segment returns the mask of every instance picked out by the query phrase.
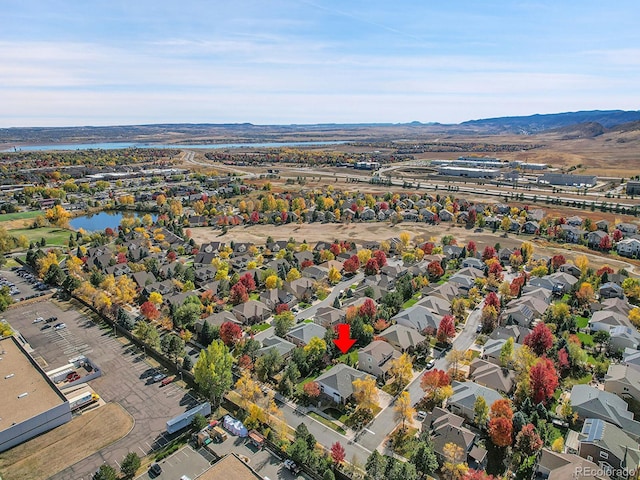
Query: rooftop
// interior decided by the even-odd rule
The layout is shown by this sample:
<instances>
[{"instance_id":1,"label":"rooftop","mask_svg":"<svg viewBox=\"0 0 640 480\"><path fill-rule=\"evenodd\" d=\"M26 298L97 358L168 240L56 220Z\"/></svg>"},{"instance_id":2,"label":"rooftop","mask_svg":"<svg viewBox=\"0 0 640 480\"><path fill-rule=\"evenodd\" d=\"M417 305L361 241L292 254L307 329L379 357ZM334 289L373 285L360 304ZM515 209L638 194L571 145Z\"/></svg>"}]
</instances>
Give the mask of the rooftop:
<instances>
[{"instance_id":1,"label":"rooftop","mask_svg":"<svg viewBox=\"0 0 640 480\"><path fill-rule=\"evenodd\" d=\"M198 480L225 480L229 479L240 480L262 480L262 477L256 473L253 469L234 454L228 454L216 463L210 468L195 479Z\"/></svg>"},{"instance_id":2,"label":"rooftop","mask_svg":"<svg viewBox=\"0 0 640 480\"><path fill-rule=\"evenodd\" d=\"M2 400L0 404L0 431L7 429L15 423L20 423L67 401L65 397L59 392L43 371L13 337L8 337L0 340L0 392L2 392Z\"/></svg>"}]
</instances>

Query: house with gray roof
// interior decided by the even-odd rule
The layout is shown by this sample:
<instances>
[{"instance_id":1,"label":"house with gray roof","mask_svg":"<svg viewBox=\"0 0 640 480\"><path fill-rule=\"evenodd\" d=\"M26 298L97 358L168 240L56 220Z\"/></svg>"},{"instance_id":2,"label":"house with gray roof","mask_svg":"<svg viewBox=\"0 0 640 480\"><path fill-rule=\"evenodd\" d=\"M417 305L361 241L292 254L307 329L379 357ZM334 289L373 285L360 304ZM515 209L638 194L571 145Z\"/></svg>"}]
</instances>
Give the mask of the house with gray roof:
<instances>
[{"instance_id":1,"label":"house with gray roof","mask_svg":"<svg viewBox=\"0 0 640 480\"><path fill-rule=\"evenodd\" d=\"M621 286L613 282L609 282L602 285L598 290L599 297L603 299L616 298L625 299L624 292Z\"/></svg>"},{"instance_id":2,"label":"house with gray roof","mask_svg":"<svg viewBox=\"0 0 640 480\"><path fill-rule=\"evenodd\" d=\"M619 364L611 364L608 369L604 382L604 388L606 392L614 393L626 401L630 399L640 399L640 370L634 366Z\"/></svg>"},{"instance_id":3,"label":"house with gray roof","mask_svg":"<svg viewBox=\"0 0 640 480\"><path fill-rule=\"evenodd\" d=\"M371 374L386 381L388 372L392 364L393 360L399 358L401 354L391 345L385 341L381 340L375 340L365 347L361 348L358 352L358 370Z\"/></svg>"},{"instance_id":4,"label":"house with gray roof","mask_svg":"<svg viewBox=\"0 0 640 480\"><path fill-rule=\"evenodd\" d=\"M475 358L470 364L469 373L469 378L474 382L478 384L509 395L515 387L515 373L516 372L479 358Z\"/></svg>"},{"instance_id":5,"label":"house with gray roof","mask_svg":"<svg viewBox=\"0 0 640 480\"><path fill-rule=\"evenodd\" d=\"M323 339L326 333L326 328L323 327L315 323L303 323L290 330L285 336L287 340L293 343L297 346L305 346L315 337Z\"/></svg>"},{"instance_id":6,"label":"house with gray roof","mask_svg":"<svg viewBox=\"0 0 640 480\"><path fill-rule=\"evenodd\" d=\"M476 383L469 381L462 382L452 381L453 392L452 396L447 400L447 407L454 413L470 419L474 419L474 406L477 398L482 396L490 407L495 401L505 398L498 392L490 388L482 386Z\"/></svg>"},{"instance_id":7,"label":"house with gray roof","mask_svg":"<svg viewBox=\"0 0 640 480\"><path fill-rule=\"evenodd\" d=\"M296 346L292 343L286 340L276 336L272 336L266 338L262 340L262 347L256 353L256 359L266 354L275 349L284 359L288 358L291 353Z\"/></svg>"},{"instance_id":8,"label":"house with gray roof","mask_svg":"<svg viewBox=\"0 0 640 480\"><path fill-rule=\"evenodd\" d=\"M436 315L422 305L415 305L400 312L392 318L397 324L406 326L412 328L421 333L427 330L437 331L442 317Z\"/></svg>"},{"instance_id":9,"label":"house with gray roof","mask_svg":"<svg viewBox=\"0 0 640 480\"><path fill-rule=\"evenodd\" d=\"M350 400L354 392L353 383L356 379L375 378L371 375L357 370L345 364L339 363L326 372L317 377L315 381L319 385L322 395L336 403L343 404Z\"/></svg>"},{"instance_id":10,"label":"house with gray roof","mask_svg":"<svg viewBox=\"0 0 640 480\"><path fill-rule=\"evenodd\" d=\"M451 304L449 301L437 296L428 296L419 300L416 304L423 306L438 316L443 316L451 313Z\"/></svg>"},{"instance_id":11,"label":"house with gray roof","mask_svg":"<svg viewBox=\"0 0 640 480\"><path fill-rule=\"evenodd\" d=\"M635 438L640 438L640 422L633 421L633 413L628 410L628 405L623 399L612 393L606 392L587 385L576 385L572 388L570 398L571 406L574 412L578 414L581 419L596 418L612 423L623 429Z\"/></svg>"},{"instance_id":12,"label":"house with gray roof","mask_svg":"<svg viewBox=\"0 0 640 480\"><path fill-rule=\"evenodd\" d=\"M382 331L379 336L385 339L388 343L401 352L411 351L413 349L418 345L423 343L426 339L426 338L413 328L408 327L400 324L395 324Z\"/></svg>"},{"instance_id":13,"label":"house with gray roof","mask_svg":"<svg viewBox=\"0 0 640 480\"><path fill-rule=\"evenodd\" d=\"M565 480L569 479L576 480L610 480L611 476L598 474L594 476L586 472L597 472L600 468L597 464L572 453L561 453L555 452L547 448L542 448L535 470L535 476L542 479L553 480Z\"/></svg>"},{"instance_id":14,"label":"house with gray roof","mask_svg":"<svg viewBox=\"0 0 640 480\"><path fill-rule=\"evenodd\" d=\"M235 306L232 311L238 321L244 324L251 325L265 321L271 314L271 310L263 302L251 299L246 302Z\"/></svg>"},{"instance_id":15,"label":"house with gray roof","mask_svg":"<svg viewBox=\"0 0 640 480\"><path fill-rule=\"evenodd\" d=\"M611 327L622 326L631 328L632 325L627 316L612 310L601 310L594 313L588 322L589 329L592 333L601 330L609 331Z\"/></svg>"},{"instance_id":16,"label":"house with gray roof","mask_svg":"<svg viewBox=\"0 0 640 480\"><path fill-rule=\"evenodd\" d=\"M500 365L500 356L502 348L506 342L506 339L499 338L501 339L490 339L484 344L482 352L482 359L487 360L487 361L496 365ZM518 343L514 343L514 353L522 347L522 345Z\"/></svg>"},{"instance_id":17,"label":"house with gray roof","mask_svg":"<svg viewBox=\"0 0 640 480\"><path fill-rule=\"evenodd\" d=\"M629 436L626 431L615 425L596 418L586 418L582 430L579 436L579 456L595 463L604 471L620 471L625 468L635 472L640 465L640 451L637 439ZM615 475L615 477L625 477L627 476Z\"/></svg>"},{"instance_id":18,"label":"house with gray roof","mask_svg":"<svg viewBox=\"0 0 640 480\"><path fill-rule=\"evenodd\" d=\"M636 366L640 369L640 350L632 349L627 347L623 352L623 363L626 365Z\"/></svg>"},{"instance_id":19,"label":"house with gray roof","mask_svg":"<svg viewBox=\"0 0 640 480\"><path fill-rule=\"evenodd\" d=\"M639 350L640 346L640 333L635 327L621 326L612 326L609 330L610 337L608 343L609 351L614 352L623 351L627 348Z\"/></svg>"}]
</instances>

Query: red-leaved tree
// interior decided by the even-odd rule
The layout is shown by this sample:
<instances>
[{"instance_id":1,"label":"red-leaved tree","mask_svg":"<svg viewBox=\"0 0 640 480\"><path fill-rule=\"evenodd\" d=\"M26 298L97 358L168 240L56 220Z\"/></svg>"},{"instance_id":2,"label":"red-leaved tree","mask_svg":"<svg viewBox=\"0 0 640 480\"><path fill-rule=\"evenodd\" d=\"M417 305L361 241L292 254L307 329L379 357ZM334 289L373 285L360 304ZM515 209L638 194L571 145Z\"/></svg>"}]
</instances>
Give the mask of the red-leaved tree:
<instances>
[{"instance_id":1,"label":"red-leaved tree","mask_svg":"<svg viewBox=\"0 0 640 480\"><path fill-rule=\"evenodd\" d=\"M381 268L387 265L387 257L384 251L380 250L375 250L372 255L372 258L375 258L377 262L379 268Z\"/></svg>"},{"instance_id":2,"label":"red-leaved tree","mask_svg":"<svg viewBox=\"0 0 640 480\"><path fill-rule=\"evenodd\" d=\"M306 383L303 388L305 395L311 398L316 398L320 395L321 391L319 386L317 382L313 381Z\"/></svg>"},{"instance_id":3,"label":"red-leaved tree","mask_svg":"<svg viewBox=\"0 0 640 480\"><path fill-rule=\"evenodd\" d=\"M425 254L426 255L431 255L435 246L436 245L432 242L427 242L423 244L421 248Z\"/></svg>"},{"instance_id":4,"label":"red-leaved tree","mask_svg":"<svg viewBox=\"0 0 640 480\"><path fill-rule=\"evenodd\" d=\"M496 477L481 470L468 469L462 478L462 480L496 480Z\"/></svg>"},{"instance_id":5,"label":"red-leaved tree","mask_svg":"<svg viewBox=\"0 0 640 480\"><path fill-rule=\"evenodd\" d=\"M536 432L533 424L530 423L523 426L521 430L516 437L515 449L523 453L527 456L531 456L540 450L543 446L543 442L540 436Z\"/></svg>"},{"instance_id":6,"label":"red-leaved tree","mask_svg":"<svg viewBox=\"0 0 640 480\"><path fill-rule=\"evenodd\" d=\"M524 344L528 346L537 356L541 356L551 348L553 344L553 334L545 323L538 323L534 328L532 332L527 335L524 339Z\"/></svg>"},{"instance_id":7,"label":"red-leaved tree","mask_svg":"<svg viewBox=\"0 0 640 480\"><path fill-rule=\"evenodd\" d=\"M343 462L345 458L345 450L343 446L339 442L335 442L331 447L331 457L333 461L336 466Z\"/></svg>"},{"instance_id":8,"label":"red-leaved tree","mask_svg":"<svg viewBox=\"0 0 640 480\"><path fill-rule=\"evenodd\" d=\"M473 241L469 241L469 242L467 245L467 251L470 255L471 256L475 256L475 255L477 251L477 246L475 242Z\"/></svg>"},{"instance_id":9,"label":"red-leaved tree","mask_svg":"<svg viewBox=\"0 0 640 480\"><path fill-rule=\"evenodd\" d=\"M370 258L367 262L364 269L366 275L376 275L378 272L380 267L376 259L374 258Z\"/></svg>"},{"instance_id":10,"label":"red-leaved tree","mask_svg":"<svg viewBox=\"0 0 640 480\"><path fill-rule=\"evenodd\" d=\"M360 267L360 263L359 259L357 255L353 255L343 263L343 268L344 272L349 273L355 273L358 269Z\"/></svg>"},{"instance_id":11,"label":"red-leaved tree","mask_svg":"<svg viewBox=\"0 0 640 480\"><path fill-rule=\"evenodd\" d=\"M152 302L146 301L140 306L140 311L143 316L149 320L155 320L160 316L160 312Z\"/></svg>"},{"instance_id":12,"label":"red-leaved tree","mask_svg":"<svg viewBox=\"0 0 640 480\"><path fill-rule=\"evenodd\" d=\"M512 421L513 417L513 412L511 408L509 400L505 399L501 399L494 402L491 407L489 425L488 429L490 438L495 445L499 447L505 447L511 445L512 441L513 425Z\"/></svg>"},{"instance_id":13,"label":"red-leaved tree","mask_svg":"<svg viewBox=\"0 0 640 480\"><path fill-rule=\"evenodd\" d=\"M234 346L237 341L241 338L242 334L242 330L240 326L233 322L227 321L222 324L220 328L220 338L224 344L230 347Z\"/></svg>"},{"instance_id":14,"label":"red-leaved tree","mask_svg":"<svg viewBox=\"0 0 640 480\"><path fill-rule=\"evenodd\" d=\"M445 371L437 369L433 369L424 373L421 379L420 385L427 397L431 397L437 389L441 388L450 384L450 377Z\"/></svg>"},{"instance_id":15,"label":"red-leaved tree","mask_svg":"<svg viewBox=\"0 0 640 480\"><path fill-rule=\"evenodd\" d=\"M622 232L618 229L615 229L612 235L613 235L613 240L616 242L620 242L618 241L622 240L623 236Z\"/></svg>"},{"instance_id":16,"label":"red-leaved tree","mask_svg":"<svg viewBox=\"0 0 640 480\"><path fill-rule=\"evenodd\" d=\"M445 273L439 261L435 260L428 264L427 269L430 278L436 280L434 279L439 279Z\"/></svg>"},{"instance_id":17,"label":"red-leaved tree","mask_svg":"<svg viewBox=\"0 0 640 480\"><path fill-rule=\"evenodd\" d=\"M369 322L374 318L377 312L377 307L374 301L370 298L366 298L364 302L359 309L359 316L366 318Z\"/></svg>"},{"instance_id":18,"label":"red-leaved tree","mask_svg":"<svg viewBox=\"0 0 640 480\"><path fill-rule=\"evenodd\" d=\"M248 301L249 297L246 287L240 282L238 282L231 288L229 296L230 303L233 305L238 305L244 303Z\"/></svg>"},{"instance_id":19,"label":"red-leaved tree","mask_svg":"<svg viewBox=\"0 0 640 480\"><path fill-rule=\"evenodd\" d=\"M240 283L244 286L247 292L252 292L256 290L256 286L254 278L252 274L248 272L241 277L240 276L239 283Z\"/></svg>"},{"instance_id":20,"label":"red-leaved tree","mask_svg":"<svg viewBox=\"0 0 640 480\"><path fill-rule=\"evenodd\" d=\"M607 235L606 235L600 240L599 245L599 249L603 251L607 251L611 250L612 246L611 238Z\"/></svg>"},{"instance_id":21,"label":"red-leaved tree","mask_svg":"<svg viewBox=\"0 0 640 480\"><path fill-rule=\"evenodd\" d=\"M496 293L494 292L490 292L487 296L485 300L485 305L488 306L493 306L498 314L500 313L500 300Z\"/></svg>"},{"instance_id":22,"label":"red-leaved tree","mask_svg":"<svg viewBox=\"0 0 640 480\"><path fill-rule=\"evenodd\" d=\"M486 246L483 252L482 256L482 260L485 261L491 258L496 257L496 251L494 247L490 246Z\"/></svg>"},{"instance_id":23,"label":"red-leaved tree","mask_svg":"<svg viewBox=\"0 0 640 480\"><path fill-rule=\"evenodd\" d=\"M558 385L558 375L552 361L546 357L541 357L531 368L529 372L529 379L531 391L533 397L532 399L535 404L541 403L546 404L549 399L553 396L554 392Z\"/></svg>"},{"instance_id":24,"label":"red-leaved tree","mask_svg":"<svg viewBox=\"0 0 640 480\"><path fill-rule=\"evenodd\" d=\"M561 266L566 263L566 260L564 256L560 254L559 254L552 256L551 263L552 269L555 271Z\"/></svg>"},{"instance_id":25,"label":"red-leaved tree","mask_svg":"<svg viewBox=\"0 0 640 480\"><path fill-rule=\"evenodd\" d=\"M455 336L456 332L455 325L455 318L451 315L445 315L442 319L438 328L436 335L438 342L442 343L449 342L451 338Z\"/></svg>"}]
</instances>

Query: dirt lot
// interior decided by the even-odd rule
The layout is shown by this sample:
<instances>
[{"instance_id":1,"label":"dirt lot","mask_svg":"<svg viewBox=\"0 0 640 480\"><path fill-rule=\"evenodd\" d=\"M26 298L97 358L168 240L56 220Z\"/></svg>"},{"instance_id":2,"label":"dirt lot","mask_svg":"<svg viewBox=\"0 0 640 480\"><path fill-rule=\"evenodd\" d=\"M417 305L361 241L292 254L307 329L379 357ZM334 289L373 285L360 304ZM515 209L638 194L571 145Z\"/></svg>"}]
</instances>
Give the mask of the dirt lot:
<instances>
[{"instance_id":1,"label":"dirt lot","mask_svg":"<svg viewBox=\"0 0 640 480\"><path fill-rule=\"evenodd\" d=\"M77 417L70 422L60 427L35 438L8 451L0 454L0 469L4 478L15 480L29 480L39 478L47 478L125 436L131 429L134 423L133 419L119 404L111 403Z\"/></svg>"}]
</instances>

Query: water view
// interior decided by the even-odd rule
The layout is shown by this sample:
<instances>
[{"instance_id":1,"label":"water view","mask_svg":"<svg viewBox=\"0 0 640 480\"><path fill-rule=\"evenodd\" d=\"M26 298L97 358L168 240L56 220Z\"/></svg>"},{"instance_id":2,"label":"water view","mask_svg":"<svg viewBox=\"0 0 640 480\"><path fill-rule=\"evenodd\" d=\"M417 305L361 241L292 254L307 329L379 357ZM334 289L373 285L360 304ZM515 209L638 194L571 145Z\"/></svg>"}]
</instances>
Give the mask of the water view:
<instances>
[{"instance_id":1,"label":"water view","mask_svg":"<svg viewBox=\"0 0 640 480\"><path fill-rule=\"evenodd\" d=\"M96 214L85 215L74 218L70 220L70 226L76 230L83 229L86 231L99 231L108 228L116 229L124 216L131 217L133 216L141 218L145 214L130 212L104 211ZM158 215L152 215L154 222Z\"/></svg>"},{"instance_id":2,"label":"water view","mask_svg":"<svg viewBox=\"0 0 640 480\"><path fill-rule=\"evenodd\" d=\"M132 148L153 149L214 149L237 148L269 148L292 147L334 145L349 143L345 141L310 141L308 142L275 142L253 143L236 143L214 144L141 144L125 142L116 142L73 144L42 145L18 146L1 150L5 152L24 151L76 150L104 149L103 150Z\"/></svg>"}]
</instances>

